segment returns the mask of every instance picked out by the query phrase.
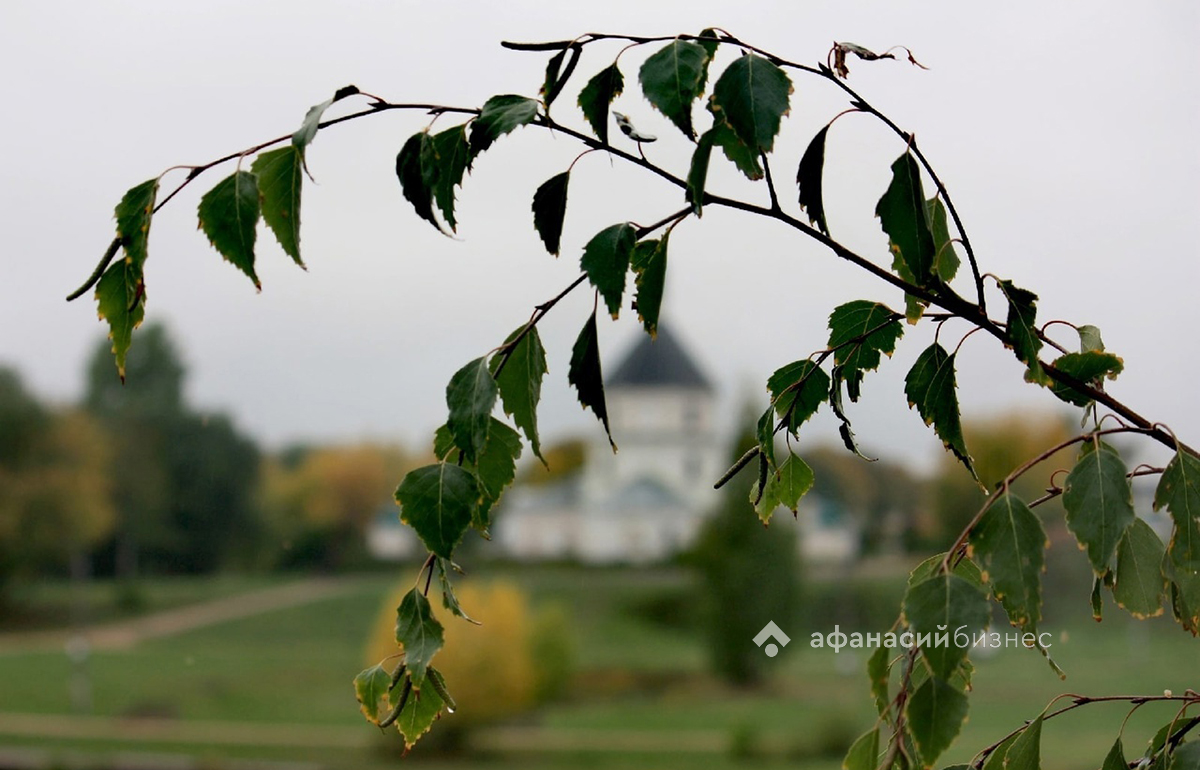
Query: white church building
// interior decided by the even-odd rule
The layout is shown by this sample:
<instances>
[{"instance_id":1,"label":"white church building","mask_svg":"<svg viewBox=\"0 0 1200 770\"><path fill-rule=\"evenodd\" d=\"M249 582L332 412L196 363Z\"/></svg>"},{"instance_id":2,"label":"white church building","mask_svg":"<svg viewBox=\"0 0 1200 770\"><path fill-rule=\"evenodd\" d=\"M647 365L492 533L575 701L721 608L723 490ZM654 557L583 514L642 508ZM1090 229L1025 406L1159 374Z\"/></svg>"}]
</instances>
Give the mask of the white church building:
<instances>
[{"instance_id":1,"label":"white church building","mask_svg":"<svg viewBox=\"0 0 1200 770\"><path fill-rule=\"evenodd\" d=\"M672 556L692 542L705 515L713 509L719 495L711 486L724 470L727 440L718 433L715 417L716 401L714 387L668 329L660 326L655 340L644 335L610 377L605 377L605 392L612 434L620 450L614 454L602 429L590 432L584 469L574 477L551 485L516 487L506 494L493 533L495 542L513 559L574 559L586 562L653 562Z\"/></svg>"},{"instance_id":2,"label":"white church building","mask_svg":"<svg viewBox=\"0 0 1200 770\"><path fill-rule=\"evenodd\" d=\"M732 426L718 420L718 396L711 381L668 328L660 325L656 339L643 335L604 382L610 426L619 451L614 454L600 425L589 426L585 460L581 469L560 481L536 485L518 484L508 490L499 503L492 528L490 554L520 561L573 560L591 564L660 562L677 554L693 543L705 518L716 509L721 493L712 486L727 468ZM860 534L856 520L814 491L803 498L798 519L779 511L772 526L797 526L802 557L810 564L845 564L859 554ZM368 549L377 559L409 559L422 551L412 531L401 525L391 504L368 531Z\"/></svg>"}]
</instances>

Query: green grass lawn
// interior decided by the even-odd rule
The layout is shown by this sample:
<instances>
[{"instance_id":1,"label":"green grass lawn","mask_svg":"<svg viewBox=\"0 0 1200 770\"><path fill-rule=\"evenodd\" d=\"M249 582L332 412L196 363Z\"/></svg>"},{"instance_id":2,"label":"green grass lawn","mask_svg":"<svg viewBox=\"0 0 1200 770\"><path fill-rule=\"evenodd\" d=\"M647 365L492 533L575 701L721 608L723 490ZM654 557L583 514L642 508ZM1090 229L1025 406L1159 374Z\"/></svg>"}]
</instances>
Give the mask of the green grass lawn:
<instances>
[{"instance_id":1,"label":"green grass lawn","mask_svg":"<svg viewBox=\"0 0 1200 770\"><path fill-rule=\"evenodd\" d=\"M113 580L93 580L76 587L66 580L45 580L14 585L9 605L0 612L0 633L49 629L67 626L72 622L72 606L76 601L85 607L86 618L89 623L104 623L231 596L284 583L293 578L282 575L230 575L161 577L140 581L132 596Z\"/></svg>"},{"instance_id":2,"label":"green grass lawn","mask_svg":"<svg viewBox=\"0 0 1200 770\"><path fill-rule=\"evenodd\" d=\"M608 730L626 733L655 732L688 740L714 736L735 745L758 766L838 767L837 758L812 759L845 743L872 724L874 713L867 695L863 655L807 647L808 635L795 634L767 688L761 691L734 691L706 676L703 640L688 623L657 623L638 608L663 596L686 595L687 573L672 570L490 569L474 571L468 581L500 574L519 583L535 601L557 601L571 613L579 672L567 698L517 722L516 727L566 735ZM131 650L95 652L89 662L97 716L137 716L344 728L352 738L363 730L363 748L216 746L162 742L139 745L93 737L83 741L61 740L61 746L100 750L177 751L200 756L215 767L222 757L316 760L333 766L370 768L388 763L369 748L376 744L357 711L349 681L363 666L365 639L392 587L411 580L411 569L392 577L375 575L354 580L343 595L143 643ZM940 764L969 760L971 753L1035 716L1053 696L1065 691L1087 694L1178 692L1200 684L1200 646L1165 619L1138 624L1114 613L1102 626L1074 613L1062 627L1047 619L1042 626L1059 637L1051 651L1070 677L1061 683L1036 652L1009 648L977 663L971 716L961 739ZM0 711L68 716L71 667L63 651L0 655ZM1045 724L1043 757L1047 767L1086 768L1099 765L1126 711L1118 705L1086 707ZM746 767L745 761L729 755L561 749L531 754L510 750L489 759L495 767ZM1132 757L1156 727L1172 717L1172 707L1152 704L1142 708L1126 729L1126 750ZM43 745L42 741L0 735L0 745ZM191 595L220 596L220 580L207 589L193 586ZM822 628L821 618L807 619L814 628ZM420 746L408 764L420 761ZM438 761L447 770L461 765Z\"/></svg>"}]
</instances>

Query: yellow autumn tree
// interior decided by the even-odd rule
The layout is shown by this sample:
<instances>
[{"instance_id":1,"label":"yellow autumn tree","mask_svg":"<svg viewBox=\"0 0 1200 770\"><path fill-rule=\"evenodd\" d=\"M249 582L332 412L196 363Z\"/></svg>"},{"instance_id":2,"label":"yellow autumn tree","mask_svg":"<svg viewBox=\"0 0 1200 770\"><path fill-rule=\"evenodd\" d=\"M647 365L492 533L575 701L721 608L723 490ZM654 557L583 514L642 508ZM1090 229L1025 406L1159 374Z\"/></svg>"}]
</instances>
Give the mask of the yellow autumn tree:
<instances>
[{"instance_id":1,"label":"yellow autumn tree","mask_svg":"<svg viewBox=\"0 0 1200 770\"><path fill-rule=\"evenodd\" d=\"M290 464L277 456L266 464L262 493L264 513L277 542L283 550L282 563L333 568L345 566L362 556L365 529L380 510L389 510L396 481L413 465L409 455L397 446L363 443L358 445L321 447L301 452Z\"/></svg>"}]
</instances>

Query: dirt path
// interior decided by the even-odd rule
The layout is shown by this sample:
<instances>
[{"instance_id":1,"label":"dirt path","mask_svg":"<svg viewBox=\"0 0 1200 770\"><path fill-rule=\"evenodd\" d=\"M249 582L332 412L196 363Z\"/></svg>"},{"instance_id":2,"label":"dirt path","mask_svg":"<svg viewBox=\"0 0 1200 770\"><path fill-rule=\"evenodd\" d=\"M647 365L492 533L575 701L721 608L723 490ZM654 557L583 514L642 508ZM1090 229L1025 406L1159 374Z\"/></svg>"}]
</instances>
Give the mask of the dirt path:
<instances>
[{"instance_id":1,"label":"dirt path","mask_svg":"<svg viewBox=\"0 0 1200 770\"><path fill-rule=\"evenodd\" d=\"M121 741L149 744L164 743L193 743L203 745L292 747L301 748L363 748L368 746L372 735L367 724L363 728L302 724L255 723L243 722L123 718L94 716L74 716L10 713L0 713L0 735L10 735L28 738Z\"/></svg>"},{"instance_id":2,"label":"dirt path","mask_svg":"<svg viewBox=\"0 0 1200 770\"><path fill-rule=\"evenodd\" d=\"M96 740L130 742L140 744L195 744L207 746L263 746L291 748L369 749L375 736L369 726L351 727L301 724L152 719L0 713L0 736L7 735L50 740ZM728 737L711 731L685 730L651 730L555 729L510 726L478 730L471 738L471 747L497 753L615 752L714 754L728 751Z\"/></svg>"},{"instance_id":3,"label":"dirt path","mask_svg":"<svg viewBox=\"0 0 1200 770\"><path fill-rule=\"evenodd\" d=\"M354 579L338 578L311 578L283 585L164 611L140 617L96 626L89 629L85 635L93 650L126 650L145 640L167 637L203 627L256 615L269 611L310 603L348 592L356 586ZM61 649L72 638L72 630L61 630L0 634L0 654Z\"/></svg>"}]
</instances>

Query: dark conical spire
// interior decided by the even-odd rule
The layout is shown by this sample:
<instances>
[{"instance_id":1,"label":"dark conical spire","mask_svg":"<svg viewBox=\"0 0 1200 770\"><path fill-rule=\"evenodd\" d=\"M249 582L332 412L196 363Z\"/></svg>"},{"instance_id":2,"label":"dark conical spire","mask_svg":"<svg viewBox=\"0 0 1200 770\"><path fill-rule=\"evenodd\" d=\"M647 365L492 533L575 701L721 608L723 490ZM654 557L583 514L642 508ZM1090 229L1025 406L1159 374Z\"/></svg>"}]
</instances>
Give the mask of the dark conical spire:
<instances>
[{"instance_id":1,"label":"dark conical spire","mask_svg":"<svg viewBox=\"0 0 1200 770\"><path fill-rule=\"evenodd\" d=\"M693 359L666 327L659 324L655 340L646 335L637 343L617 368L613 376L606 381L605 387L680 387L711 391L712 387Z\"/></svg>"}]
</instances>

